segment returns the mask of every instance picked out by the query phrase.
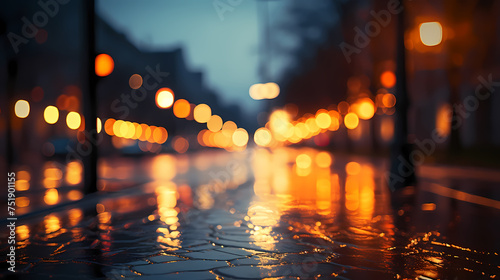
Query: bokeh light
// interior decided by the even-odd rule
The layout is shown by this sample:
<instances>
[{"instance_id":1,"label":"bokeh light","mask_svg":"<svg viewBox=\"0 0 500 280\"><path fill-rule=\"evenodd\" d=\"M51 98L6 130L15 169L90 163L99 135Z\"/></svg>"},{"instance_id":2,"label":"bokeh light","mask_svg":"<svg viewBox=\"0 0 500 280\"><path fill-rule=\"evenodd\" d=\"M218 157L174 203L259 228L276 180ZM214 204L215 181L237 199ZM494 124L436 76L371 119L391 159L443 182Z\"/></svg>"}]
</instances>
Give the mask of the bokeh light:
<instances>
[{"instance_id":1,"label":"bokeh light","mask_svg":"<svg viewBox=\"0 0 500 280\"><path fill-rule=\"evenodd\" d=\"M133 89L137 89L141 87L143 83L143 80L141 75L137 74L133 74L129 79L129 86Z\"/></svg>"},{"instance_id":2,"label":"bokeh light","mask_svg":"<svg viewBox=\"0 0 500 280\"><path fill-rule=\"evenodd\" d=\"M115 119L109 118L111 119L107 119L104 125L104 127L105 131L108 135L113 136L115 135L113 131L113 126L116 121Z\"/></svg>"},{"instance_id":3,"label":"bokeh light","mask_svg":"<svg viewBox=\"0 0 500 280\"><path fill-rule=\"evenodd\" d=\"M168 88L161 88L157 91L155 99L156 101L156 105L160 108L164 109L168 108L172 106L174 102L174 94L172 90Z\"/></svg>"},{"instance_id":4,"label":"bokeh light","mask_svg":"<svg viewBox=\"0 0 500 280\"><path fill-rule=\"evenodd\" d=\"M100 54L96 56L95 63L95 72L97 76L101 76L102 77L110 75L113 72L114 68L114 62L112 58L112 57L107 54Z\"/></svg>"},{"instance_id":5,"label":"bokeh light","mask_svg":"<svg viewBox=\"0 0 500 280\"><path fill-rule=\"evenodd\" d=\"M18 100L15 104L15 115L20 118L25 118L29 115L30 111L30 106L27 100Z\"/></svg>"},{"instance_id":6,"label":"bokeh light","mask_svg":"<svg viewBox=\"0 0 500 280\"><path fill-rule=\"evenodd\" d=\"M242 128L237 128L239 129L236 129L232 136L232 139L235 146L240 147L244 147L248 142L249 137L247 132L246 130Z\"/></svg>"},{"instance_id":7,"label":"bokeh light","mask_svg":"<svg viewBox=\"0 0 500 280\"><path fill-rule=\"evenodd\" d=\"M435 46L441 43L443 35L442 28L441 24L438 22L427 22L421 24L419 29L420 31L420 38L423 44L427 46Z\"/></svg>"},{"instance_id":8,"label":"bokeh light","mask_svg":"<svg viewBox=\"0 0 500 280\"><path fill-rule=\"evenodd\" d=\"M189 146L189 143L184 137L180 136L176 136L172 141L172 146L175 151L179 153L184 153L188 150Z\"/></svg>"},{"instance_id":9,"label":"bokeh light","mask_svg":"<svg viewBox=\"0 0 500 280\"><path fill-rule=\"evenodd\" d=\"M385 71L381 74L380 79L380 83L386 88L391 88L395 86L396 82L396 77L393 71Z\"/></svg>"},{"instance_id":10,"label":"bokeh light","mask_svg":"<svg viewBox=\"0 0 500 280\"><path fill-rule=\"evenodd\" d=\"M301 154L296 157L296 163L297 167L304 169L308 168L311 166L312 160L310 156L306 154Z\"/></svg>"},{"instance_id":11,"label":"bokeh light","mask_svg":"<svg viewBox=\"0 0 500 280\"><path fill-rule=\"evenodd\" d=\"M396 99L394 95L390 93L387 93L382 96L382 103L384 107L390 108L396 105Z\"/></svg>"},{"instance_id":12,"label":"bokeh light","mask_svg":"<svg viewBox=\"0 0 500 280\"><path fill-rule=\"evenodd\" d=\"M359 163L355 162L350 162L346 164L345 169L347 174L350 175L356 175L360 173L361 169L361 167Z\"/></svg>"},{"instance_id":13,"label":"bokeh light","mask_svg":"<svg viewBox=\"0 0 500 280\"><path fill-rule=\"evenodd\" d=\"M280 89L279 85L273 82L268 82L270 83L262 84L258 83L253 85L249 88L249 94L252 99L257 100L268 99L272 99L276 98L279 94L280 93Z\"/></svg>"},{"instance_id":14,"label":"bokeh light","mask_svg":"<svg viewBox=\"0 0 500 280\"><path fill-rule=\"evenodd\" d=\"M332 163L332 158L328 152L322 151L324 152L320 152L316 155L315 160L316 163L319 167L324 168L330 167Z\"/></svg>"},{"instance_id":15,"label":"bokeh light","mask_svg":"<svg viewBox=\"0 0 500 280\"><path fill-rule=\"evenodd\" d=\"M96 128L98 133L100 133L102 129L102 122L100 118L97 118L96 121Z\"/></svg>"},{"instance_id":16,"label":"bokeh light","mask_svg":"<svg viewBox=\"0 0 500 280\"><path fill-rule=\"evenodd\" d=\"M79 128L82 122L80 114L76 112L69 112L66 117L66 123L69 128L73 130L75 130Z\"/></svg>"},{"instance_id":17,"label":"bokeh light","mask_svg":"<svg viewBox=\"0 0 500 280\"><path fill-rule=\"evenodd\" d=\"M54 124L58 121L59 117L59 111L57 107L53 106L47 106L44 111L44 120L49 124Z\"/></svg>"},{"instance_id":18,"label":"bokeh light","mask_svg":"<svg viewBox=\"0 0 500 280\"><path fill-rule=\"evenodd\" d=\"M168 134L166 129L162 127L156 127L153 131L152 136L153 138L155 143L161 144L165 143L168 137Z\"/></svg>"},{"instance_id":19,"label":"bokeh light","mask_svg":"<svg viewBox=\"0 0 500 280\"><path fill-rule=\"evenodd\" d=\"M180 99L176 101L175 102L173 106L173 111L174 115L178 118L185 118L189 116L191 109L190 103L186 100L184 99Z\"/></svg>"},{"instance_id":20,"label":"bokeh light","mask_svg":"<svg viewBox=\"0 0 500 280\"><path fill-rule=\"evenodd\" d=\"M344 118L344 122L345 126L349 129L354 129L358 126L359 122L359 120L358 116L354 113L348 113Z\"/></svg>"},{"instance_id":21,"label":"bokeh light","mask_svg":"<svg viewBox=\"0 0 500 280\"><path fill-rule=\"evenodd\" d=\"M270 131L266 128L260 128L256 130L254 134L254 142L259 146L268 147L272 140L272 136Z\"/></svg>"},{"instance_id":22,"label":"bokeh light","mask_svg":"<svg viewBox=\"0 0 500 280\"><path fill-rule=\"evenodd\" d=\"M318 111L318 113L316 115L315 121L318 127L322 129L326 129L329 127L330 127L332 120L330 116L326 110L322 110L324 111Z\"/></svg>"},{"instance_id":23,"label":"bokeh light","mask_svg":"<svg viewBox=\"0 0 500 280\"><path fill-rule=\"evenodd\" d=\"M369 98L363 98L357 102L355 103L356 112L360 119L368 120L368 119L372 118L375 112L375 107L373 101Z\"/></svg>"},{"instance_id":24,"label":"bokeh light","mask_svg":"<svg viewBox=\"0 0 500 280\"><path fill-rule=\"evenodd\" d=\"M215 132L216 132L222 129L223 122L221 117L217 115L212 115L207 123L207 127L210 131Z\"/></svg>"},{"instance_id":25,"label":"bokeh light","mask_svg":"<svg viewBox=\"0 0 500 280\"><path fill-rule=\"evenodd\" d=\"M200 104L195 107L193 112L195 121L196 121L199 123L205 123L209 121L212 114L211 109L207 104Z\"/></svg>"}]
</instances>

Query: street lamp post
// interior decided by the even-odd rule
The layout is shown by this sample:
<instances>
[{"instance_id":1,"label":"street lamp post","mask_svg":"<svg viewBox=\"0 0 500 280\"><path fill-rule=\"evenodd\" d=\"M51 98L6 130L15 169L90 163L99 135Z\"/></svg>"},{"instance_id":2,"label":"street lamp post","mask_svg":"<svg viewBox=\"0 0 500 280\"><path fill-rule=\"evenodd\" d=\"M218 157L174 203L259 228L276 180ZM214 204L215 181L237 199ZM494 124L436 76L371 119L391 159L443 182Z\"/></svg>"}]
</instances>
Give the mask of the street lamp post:
<instances>
[{"instance_id":1,"label":"street lamp post","mask_svg":"<svg viewBox=\"0 0 500 280\"><path fill-rule=\"evenodd\" d=\"M404 1L401 1L402 9L398 16L397 35L397 56L396 79L396 89L395 124L394 138L391 149L391 164L389 178L389 188L393 191L412 185L416 183L415 168L413 161L411 158L412 146L408 142L408 119L407 115L410 101L408 97L406 73L406 60L405 37L406 25Z\"/></svg>"},{"instance_id":2,"label":"street lamp post","mask_svg":"<svg viewBox=\"0 0 500 280\"><path fill-rule=\"evenodd\" d=\"M88 94L84 101L85 132L86 132L85 139L87 147L90 149L87 155L83 157L84 171L84 192L87 194L97 192L97 156L98 158L97 143L98 135L96 126L97 116L97 108L96 91L97 79L95 71L95 4L94 0L89 0L85 2L87 25L87 76L88 80L87 89Z\"/></svg>"}]
</instances>

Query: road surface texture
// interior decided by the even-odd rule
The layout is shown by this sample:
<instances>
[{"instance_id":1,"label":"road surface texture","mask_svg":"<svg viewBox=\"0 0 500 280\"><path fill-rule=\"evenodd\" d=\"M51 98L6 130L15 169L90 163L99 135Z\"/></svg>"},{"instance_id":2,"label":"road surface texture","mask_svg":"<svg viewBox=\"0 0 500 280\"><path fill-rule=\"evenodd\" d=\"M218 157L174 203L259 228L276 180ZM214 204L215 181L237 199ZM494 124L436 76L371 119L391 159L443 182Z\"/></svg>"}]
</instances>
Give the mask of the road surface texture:
<instances>
[{"instance_id":1,"label":"road surface texture","mask_svg":"<svg viewBox=\"0 0 500 280\"><path fill-rule=\"evenodd\" d=\"M127 157L101 160L99 171L101 180L98 194L39 215L20 216L16 231L18 240L16 274L7 273L7 262L1 262L3 276L21 279L320 279L487 279L500 278L500 172L466 168L423 166L419 168L419 182L415 187L406 189L399 200L392 199L386 183L387 161L359 157L335 156L313 149L282 148L274 150L254 149L236 153L209 151L176 156L163 154L144 158ZM1 254L8 254L7 231L2 230ZM42 194L31 195L31 205L51 200ZM61 200L65 193L60 191Z\"/></svg>"}]
</instances>

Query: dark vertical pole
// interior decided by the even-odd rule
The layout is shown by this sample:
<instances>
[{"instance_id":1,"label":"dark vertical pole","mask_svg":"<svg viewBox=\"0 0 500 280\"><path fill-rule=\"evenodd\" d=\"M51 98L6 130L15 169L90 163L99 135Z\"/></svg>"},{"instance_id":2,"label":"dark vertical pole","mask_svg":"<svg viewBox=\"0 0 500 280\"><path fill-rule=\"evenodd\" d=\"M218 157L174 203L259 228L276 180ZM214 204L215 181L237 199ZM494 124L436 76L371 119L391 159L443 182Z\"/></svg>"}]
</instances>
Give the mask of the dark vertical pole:
<instances>
[{"instance_id":1,"label":"dark vertical pole","mask_svg":"<svg viewBox=\"0 0 500 280\"><path fill-rule=\"evenodd\" d=\"M7 70L8 74L7 79L7 115L6 122L7 120L6 137L6 148L7 146L6 155L6 160L9 172L13 171L14 157L14 148L12 140L12 124L15 112L14 113L15 91L15 85L17 77L17 67L18 69L17 61L14 57L8 61Z\"/></svg>"},{"instance_id":2,"label":"dark vertical pole","mask_svg":"<svg viewBox=\"0 0 500 280\"><path fill-rule=\"evenodd\" d=\"M397 79L396 88L395 125L395 132L391 154L391 164L389 181L389 185L392 191L408 186L412 185L416 182L415 169L414 164L410 156L412 148L408 141L408 116L409 101L407 88L406 65L405 33L406 29L405 10L404 0L401 1L402 9L398 16L397 35L397 62L396 77Z\"/></svg>"},{"instance_id":3,"label":"dark vertical pole","mask_svg":"<svg viewBox=\"0 0 500 280\"><path fill-rule=\"evenodd\" d=\"M262 23L264 34L264 39L263 50L261 50L263 53L260 60L260 71L262 82L269 82L270 76L270 63L271 63L270 59L271 55L270 54L271 50L270 43L270 24L268 0L260 1L261 5Z\"/></svg>"},{"instance_id":4,"label":"dark vertical pole","mask_svg":"<svg viewBox=\"0 0 500 280\"><path fill-rule=\"evenodd\" d=\"M11 54L10 42L7 37L7 22L2 18L0 18L0 34L2 42L5 42L6 53L5 53L7 60L7 77L5 102L6 106L4 107L6 116L6 151L5 151L7 167L9 172L13 171L14 155L12 137L12 124L14 112L13 108L15 100L14 101L15 91L15 85L17 77L18 67L16 58L15 54Z\"/></svg>"},{"instance_id":5,"label":"dark vertical pole","mask_svg":"<svg viewBox=\"0 0 500 280\"><path fill-rule=\"evenodd\" d=\"M97 78L95 74L95 0L88 0L84 2L86 6L87 34L86 38L87 42L87 77L88 79L87 98L83 98L84 102L85 131L86 135L86 145L90 150L84 158L84 190L86 194L92 193L97 191L97 157L98 153L97 148L97 134L96 125L97 113L96 90Z\"/></svg>"}]
</instances>

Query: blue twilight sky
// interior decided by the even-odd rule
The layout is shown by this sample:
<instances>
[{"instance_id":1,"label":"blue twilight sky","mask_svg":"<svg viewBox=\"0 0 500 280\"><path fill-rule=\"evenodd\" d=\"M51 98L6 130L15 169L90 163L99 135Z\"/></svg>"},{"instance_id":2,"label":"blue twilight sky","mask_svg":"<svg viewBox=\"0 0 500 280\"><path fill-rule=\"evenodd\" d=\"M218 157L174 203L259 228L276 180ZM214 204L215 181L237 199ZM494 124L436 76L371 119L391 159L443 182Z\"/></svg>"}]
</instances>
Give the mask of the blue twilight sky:
<instances>
[{"instance_id":1,"label":"blue twilight sky","mask_svg":"<svg viewBox=\"0 0 500 280\"><path fill-rule=\"evenodd\" d=\"M225 3L240 3L229 10L219 15L214 5L214 0L98 0L97 5L97 12L114 27L120 31L126 33L129 39L139 48L145 50L166 50L178 47L183 47L186 61L190 69L204 72L206 85L218 92L223 103L239 103L246 113L253 114L259 110L262 101L253 101L248 94L248 88L254 83L261 82L258 75L259 56L258 52L261 38L260 31L263 25L259 23L261 16L257 13L259 2L254 0L216 0ZM276 7L282 4L271 4ZM275 11L281 9L270 8Z\"/></svg>"}]
</instances>

